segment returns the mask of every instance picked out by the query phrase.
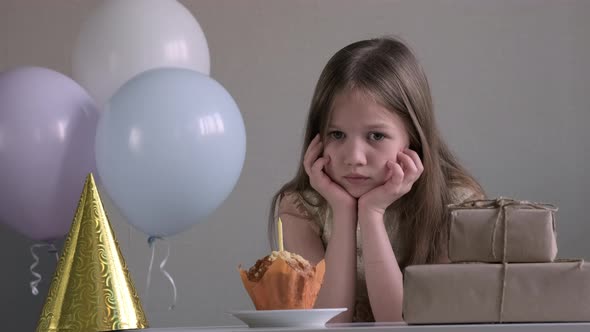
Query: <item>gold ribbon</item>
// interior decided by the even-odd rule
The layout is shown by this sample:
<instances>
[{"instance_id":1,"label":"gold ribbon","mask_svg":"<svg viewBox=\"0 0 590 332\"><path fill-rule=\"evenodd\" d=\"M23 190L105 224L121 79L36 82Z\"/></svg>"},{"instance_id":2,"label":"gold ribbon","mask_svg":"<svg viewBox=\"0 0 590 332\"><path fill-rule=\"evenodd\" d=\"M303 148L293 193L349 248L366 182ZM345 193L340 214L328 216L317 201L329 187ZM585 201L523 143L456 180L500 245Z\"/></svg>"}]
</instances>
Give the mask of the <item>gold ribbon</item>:
<instances>
[{"instance_id":1,"label":"gold ribbon","mask_svg":"<svg viewBox=\"0 0 590 332\"><path fill-rule=\"evenodd\" d=\"M498 209L498 213L493 227L491 242L493 260L497 259L495 248L497 229L501 223L504 227L503 232L502 261L502 281L500 299L499 315L498 322L502 324L503 318L504 303L505 297L506 279L508 268L508 262L506 261L508 225L506 207L529 207L534 209L538 209L551 211L552 223L553 230L555 230L555 224L554 213L559 209L555 206L550 204L527 201L521 201L503 197L500 197L492 200L472 200L457 204L448 204L449 211L464 209ZM582 268L584 260L581 260L579 267Z\"/></svg>"}]
</instances>

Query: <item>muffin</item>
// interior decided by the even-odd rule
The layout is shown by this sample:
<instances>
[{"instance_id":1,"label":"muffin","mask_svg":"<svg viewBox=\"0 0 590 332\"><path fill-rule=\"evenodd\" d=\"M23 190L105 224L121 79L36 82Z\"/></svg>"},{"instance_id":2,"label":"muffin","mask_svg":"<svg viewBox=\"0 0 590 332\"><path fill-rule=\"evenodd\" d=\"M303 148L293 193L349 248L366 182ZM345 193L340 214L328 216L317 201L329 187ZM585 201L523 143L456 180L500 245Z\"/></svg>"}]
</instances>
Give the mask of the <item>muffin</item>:
<instances>
[{"instance_id":1,"label":"muffin","mask_svg":"<svg viewBox=\"0 0 590 332\"><path fill-rule=\"evenodd\" d=\"M313 308L316 299L322 283L325 271L325 260L320 261L316 266L312 266L308 261L299 255L286 251L274 251L270 254L260 259L247 271L239 267L239 270L243 284L257 310L307 309Z\"/></svg>"}]
</instances>

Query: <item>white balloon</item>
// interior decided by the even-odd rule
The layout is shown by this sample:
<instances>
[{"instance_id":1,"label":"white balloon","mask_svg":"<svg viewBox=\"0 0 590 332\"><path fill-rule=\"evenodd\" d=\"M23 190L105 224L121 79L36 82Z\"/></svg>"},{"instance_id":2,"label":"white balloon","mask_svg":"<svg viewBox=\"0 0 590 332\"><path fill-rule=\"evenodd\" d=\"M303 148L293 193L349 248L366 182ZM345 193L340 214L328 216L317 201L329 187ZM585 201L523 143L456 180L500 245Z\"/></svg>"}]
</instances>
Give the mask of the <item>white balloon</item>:
<instances>
[{"instance_id":1,"label":"white balloon","mask_svg":"<svg viewBox=\"0 0 590 332\"><path fill-rule=\"evenodd\" d=\"M107 102L124 83L136 75L147 70L162 67L174 67L191 69L206 75L210 74L210 59L208 45L203 31L194 16L181 4L174 0L103 0L83 23L74 47L72 59L73 78L89 92L101 110Z\"/></svg>"}]
</instances>

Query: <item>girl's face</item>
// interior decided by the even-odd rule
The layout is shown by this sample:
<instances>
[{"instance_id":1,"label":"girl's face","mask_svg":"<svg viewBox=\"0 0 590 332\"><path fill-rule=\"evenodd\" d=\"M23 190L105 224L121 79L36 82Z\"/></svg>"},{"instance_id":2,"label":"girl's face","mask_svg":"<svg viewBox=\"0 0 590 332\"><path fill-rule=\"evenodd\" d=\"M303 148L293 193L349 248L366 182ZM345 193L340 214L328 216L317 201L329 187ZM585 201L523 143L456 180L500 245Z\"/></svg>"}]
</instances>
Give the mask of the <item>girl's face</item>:
<instances>
[{"instance_id":1,"label":"girl's face","mask_svg":"<svg viewBox=\"0 0 590 332\"><path fill-rule=\"evenodd\" d=\"M387 174L386 162L390 160L397 163L397 154L405 148L409 147L409 135L401 118L397 115L376 102L372 97L356 90L340 93L334 100L331 120L328 126L327 136L324 140L324 147L323 156L330 156L330 162L326 167L326 173L356 199L371 190L385 183Z\"/></svg>"}]
</instances>

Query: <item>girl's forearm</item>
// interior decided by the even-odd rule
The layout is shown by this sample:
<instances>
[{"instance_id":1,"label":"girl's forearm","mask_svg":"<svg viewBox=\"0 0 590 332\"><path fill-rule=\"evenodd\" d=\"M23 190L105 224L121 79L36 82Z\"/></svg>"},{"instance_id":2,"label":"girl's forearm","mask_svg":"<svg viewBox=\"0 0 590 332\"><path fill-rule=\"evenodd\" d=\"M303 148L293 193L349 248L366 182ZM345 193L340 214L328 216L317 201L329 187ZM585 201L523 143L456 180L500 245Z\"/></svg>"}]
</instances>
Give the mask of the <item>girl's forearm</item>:
<instances>
[{"instance_id":1,"label":"girl's forearm","mask_svg":"<svg viewBox=\"0 0 590 332\"><path fill-rule=\"evenodd\" d=\"M348 310L337 316L329 322L350 322L353 316L356 292L356 235L357 217L356 210L348 209L334 210L333 221L333 230L328 244L326 250L325 256L326 270L323 283L317 298L315 305L316 308L333 308L346 307Z\"/></svg>"},{"instance_id":2,"label":"girl's forearm","mask_svg":"<svg viewBox=\"0 0 590 332\"><path fill-rule=\"evenodd\" d=\"M402 321L403 277L384 226L383 215L375 212L366 212L362 211L359 215L358 221L360 225L361 238L363 250L363 257L368 293L374 317L376 321Z\"/></svg>"}]
</instances>

